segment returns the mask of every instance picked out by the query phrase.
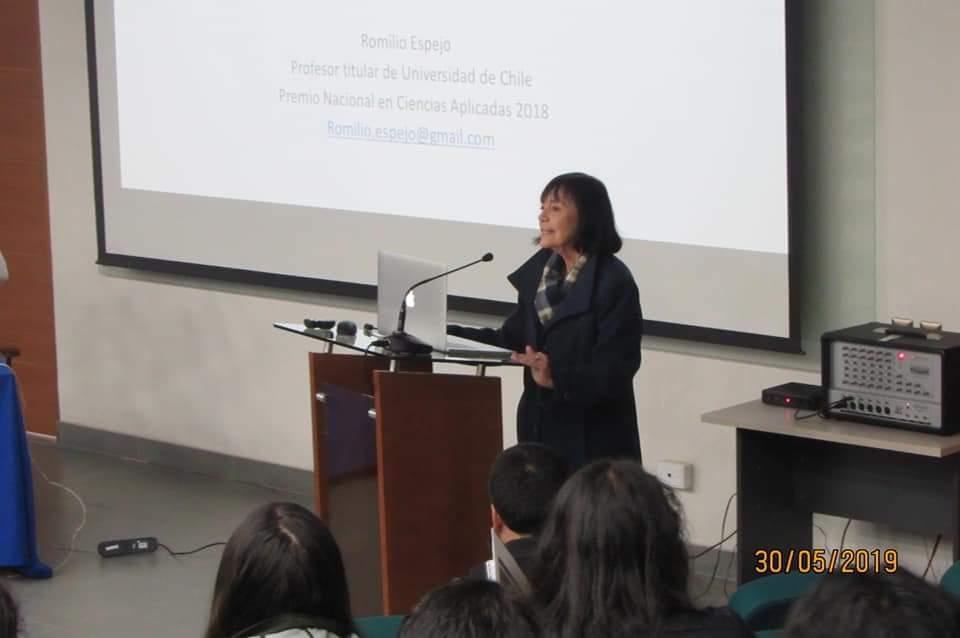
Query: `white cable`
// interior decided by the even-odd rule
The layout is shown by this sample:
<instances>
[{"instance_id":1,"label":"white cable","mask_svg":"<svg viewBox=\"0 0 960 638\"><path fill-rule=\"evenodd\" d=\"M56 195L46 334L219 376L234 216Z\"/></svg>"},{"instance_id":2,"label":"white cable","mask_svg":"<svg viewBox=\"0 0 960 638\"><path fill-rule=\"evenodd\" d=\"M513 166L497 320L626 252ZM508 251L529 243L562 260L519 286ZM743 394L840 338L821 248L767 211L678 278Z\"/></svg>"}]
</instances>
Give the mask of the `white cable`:
<instances>
[{"instance_id":1,"label":"white cable","mask_svg":"<svg viewBox=\"0 0 960 638\"><path fill-rule=\"evenodd\" d=\"M729 598L732 593L727 590L731 580L730 575L732 568L736 560L737 555L736 551L732 551L724 576L723 587L723 591L725 595Z\"/></svg>"},{"instance_id":2,"label":"white cable","mask_svg":"<svg viewBox=\"0 0 960 638\"><path fill-rule=\"evenodd\" d=\"M830 550L828 542L828 538L824 528L817 524L814 524L814 527L818 529L823 537L824 544L823 545L825 551L829 556Z\"/></svg>"},{"instance_id":3,"label":"white cable","mask_svg":"<svg viewBox=\"0 0 960 638\"><path fill-rule=\"evenodd\" d=\"M75 550L76 539L84 527L87 519L87 510L85 504L82 499L74 490L67 486L55 481L51 481L43 471L37 468L37 471L48 484L55 486L65 491L74 497L80 505L82 514L81 522L73 534L67 556L57 565L51 569L55 572L65 565ZM19 383L15 384L20 404L20 410L22 414L25 410L25 403ZM0 367L4 367L10 369L16 380L16 374L12 367L5 363L0 363Z\"/></svg>"},{"instance_id":4,"label":"white cable","mask_svg":"<svg viewBox=\"0 0 960 638\"><path fill-rule=\"evenodd\" d=\"M73 533L67 555L60 563L53 567L54 572L59 571L68 561L74 552L77 538L85 525L87 517L87 509L82 499L74 490L67 486L55 481L51 481L43 471L37 470L48 484L61 488L75 498L81 507L82 517L80 524Z\"/></svg>"},{"instance_id":5,"label":"white cable","mask_svg":"<svg viewBox=\"0 0 960 638\"><path fill-rule=\"evenodd\" d=\"M925 580L929 572L934 580L932 581L939 583L940 578L934 565L934 558L938 550L940 541L940 537L938 537L933 549L929 556L927 566L922 576ZM926 538L923 541L925 553L930 552L931 551Z\"/></svg>"},{"instance_id":6,"label":"white cable","mask_svg":"<svg viewBox=\"0 0 960 638\"><path fill-rule=\"evenodd\" d=\"M720 542L716 546L717 556L711 577L705 589L699 594L693 597L695 601L707 594L715 581L719 568L722 556L720 552L723 544L727 539L725 535L725 529L727 518L731 504L737 495L737 491L730 495L727 501L721 524Z\"/></svg>"}]
</instances>

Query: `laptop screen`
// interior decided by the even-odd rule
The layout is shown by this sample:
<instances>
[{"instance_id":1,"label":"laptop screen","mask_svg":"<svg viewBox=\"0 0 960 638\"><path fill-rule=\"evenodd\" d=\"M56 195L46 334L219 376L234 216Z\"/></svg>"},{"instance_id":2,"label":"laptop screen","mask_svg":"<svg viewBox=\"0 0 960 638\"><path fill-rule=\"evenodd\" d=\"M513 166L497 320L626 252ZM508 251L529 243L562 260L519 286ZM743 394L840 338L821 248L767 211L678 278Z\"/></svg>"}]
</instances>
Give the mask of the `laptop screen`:
<instances>
[{"instance_id":1,"label":"laptop screen","mask_svg":"<svg viewBox=\"0 0 960 638\"><path fill-rule=\"evenodd\" d=\"M389 334L396 330L403 296L413 283L444 273L448 268L443 264L412 257L380 251L378 255L377 286L377 327L381 333ZM413 294L413 303L408 303L406 315L405 331L437 349L446 351L447 285L445 277L418 287Z\"/></svg>"}]
</instances>

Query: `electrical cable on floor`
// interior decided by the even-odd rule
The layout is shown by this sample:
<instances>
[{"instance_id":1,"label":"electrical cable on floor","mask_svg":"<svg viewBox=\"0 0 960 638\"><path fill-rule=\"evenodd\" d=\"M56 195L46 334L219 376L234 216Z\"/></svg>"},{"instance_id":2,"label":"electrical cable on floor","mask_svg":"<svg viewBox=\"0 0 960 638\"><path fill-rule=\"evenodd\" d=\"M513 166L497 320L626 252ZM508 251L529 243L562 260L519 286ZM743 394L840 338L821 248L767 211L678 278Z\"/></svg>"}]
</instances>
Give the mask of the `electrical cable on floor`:
<instances>
[{"instance_id":1,"label":"electrical cable on floor","mask_svg":"<svg viewBox=\"0 0 960 638\"><path fill-rule=\"evenodd\" d=\"M696 554L690 557L690 560L694 560L703 556L708 553L712 550L717 548L723 544L728 540L732 538L737 534L737 530L735 530L729 534L722 539L717 543L706 548L705 548Z\"/></svg>"},{"instance_id":2,"label":"electrical cable on floor","mask_svg":"<svg viewBox=\"0 0 960 638\"><path fill-rule=\"evenodd\" d=\"M55 550L64 551L68 551L77 554L97 554L96 550L92 550L77 548L76 547L71 550L70 547L58 545L51 545L50 548Z\"/></svg>"},{"instance_id":3,"label":"electrical cable on floor","mask_svg":"<svg viewBox=\"0 0 960 638\"><path fill-rule=\"evenodd\" d=\"M172 557L189 555L194 554L207 549L218 546L225 546L226 542L213 542L193 550L181 552L175 552L163 543L157 543L157 546L166 550Z\"/></svg>"},{"instance_id":4,"label":"electrical cable on floor","mask_svg":"<svg viewBox=\"0 0 960 638\"><path fill-rule=\"evenodd\" d=\"M730 575L732 567L735 562L736 553L732 553L729 563L725 572L723 590L725 595L729 597L733 593L727 590L731 580ZM824 529L819 524L814 524L814 528L818 529L823 537L823 542L824 550L829 553L828 537Z\"/></svg>"},{"instance_id":5,"label":"electrical cable on floor","mask_svg":"<svg viewBox=\"0 0 960 638\"><path fill-rule=\"evenodd\" d=\"M61 562L51 568L54 573L60 570L68 561L74 552L77 538L84 527L87 519L87 508L82 498L73 489L59 482L50 480L48 476L41 470L37 467L37 471L48 484L64 490L76 499L81 508L81 522L75 530L71 538L70 547L67 554ZM16 386L21 412L25 413L27 408L20 384L18 379ZM13 371L12 367L5 364L0 364L8 368ZM15 372L13 372L15 380L17 378Z\"/></svg>"},{"instance_id":6,"label":"electrical cable on floor","mask_svg":"<svg viewBox=\"0 0 960 638\"><path fill-rule=\"evenodd\" d=\"M940 577L937 570L935 565L931 566L930 575L932 578L933 582L940 582ZM928 541L925 537L923 541L924 549L924 553L929 554L931 551L931 547Z\"/></svg>"},{"instance_id":7,"label":"electrical cable on floor","mask_svg":"<svg viewBox=\"0 0 960 638\"><path fill-rule=\"evenodd\" d=\"M929 572L933 563L934 558L938 550L940 543L942 539L942 534L938 534L935 541L934 546L925 569L922 574L921 578L925 579Z\"/></svg>"},{"instance_id":8,"label":"electrical cable on floor","mask_svg":"<svg viewBox=\"0 0 960 638\"><path fill-rule=\"evenodd\" d=\"M825 552L829 554L828 538L824 528L817 524L813 524L820 532L823 537L824 542L823 544Z\"/></svg>"},{"instance_id":9,"label":"electrical cable on floor","mask_svg":"<svg viewBox=\"0 0 960 638\"><path fill-rule=\"evenodd\" d=\"M736 561L737 553L733 551L724 574L723 589L724 595L728 597L732 594L728 591L728 587L731 581L730 574L733 566Z\"/></svg>"},{"instance_id":10,"label":"electrical cable on floor","mask_svg":"<svg viewBox=\"0 0 960 638\"><path fill-rule=\"evenodd\" d=\"M87 518L87 509L83 500L73 489L61 483L55 481L51 481L43 471L38 469L39 473L48 484L59 488L65 491L74 497L80 505L82 516L80 524L73 533L66 557L58 564L52 568L53 572L59 571L68 561L74 552L77 538L79 534L85 526Z\"/></svg>"},{"instance_id":11,"label":"electrical cable on floor","mask_svg":"<svg viewBox=\"0 0 960 638\"><path fill-rule=\"evenodd\" d=\"M847 521L844 527L842 532L839 550L842 552L844 548L846 535L849 528L851 524L853 519L852 518Z\"/></svg>"},{"instance_id":12,"label":"electrical cable on floor","mask_svg":"<svg viewBox=\"0 0 960 638\"><path fill-rule=\"evenodd\" d=\"M735 491L728 499L722 519L720 536L722 540L717 544L707 550L720 547L726 540L725 533L726 523L730 507L734 498L738 495ZM717 557L710 579L705 589L701 593L694 597L695 600L700 598L707 594L712 586L716 578L722 556L718 548ZM736 533L736 529L730 536ZM702 554L706 552L701 552L698 556Z\"/></svg>"},{"instance_id":13,"label":"electrical cable on floor","mask_svg":"<svg viewBox=\"0 0 960 638\"><path fill-rule=\"evenodd\" d=\"M218 546L225 546L227 542L214 542L190 551L180 552L173 551L170 547L162 543L157 543L157 548L162 548L170 554L170 556L175 557L195 554L201 551ZM82 554L99 554L96 550L83 549L74 547L72 550L68 547L53 545L52 549Z\"/></svg>"},{"instance_id":14,"label":"electrical cable on floor","mask_svg":"<svg viewBox=\"0 0 960 638\"><path fill-rule=\"evenodd\" d=\"M86 525L87 519L87 509L83 500L75 490L59 482L51 480L41 469L36 470L48 484L61 489L73 496L81 508L81 522L73 533L68 547L55 546L55 549L67 550L67 554L61 562L51 569L56 572L63 568L74 553L96 553L89 550L83 550L76 547L77 538ZM156 545L163 548L173 557L191 555L216 546L225 546L227 542L213 542L192 550L179 552L173 550L162 542Z\"/></svg>"}]
</instances>

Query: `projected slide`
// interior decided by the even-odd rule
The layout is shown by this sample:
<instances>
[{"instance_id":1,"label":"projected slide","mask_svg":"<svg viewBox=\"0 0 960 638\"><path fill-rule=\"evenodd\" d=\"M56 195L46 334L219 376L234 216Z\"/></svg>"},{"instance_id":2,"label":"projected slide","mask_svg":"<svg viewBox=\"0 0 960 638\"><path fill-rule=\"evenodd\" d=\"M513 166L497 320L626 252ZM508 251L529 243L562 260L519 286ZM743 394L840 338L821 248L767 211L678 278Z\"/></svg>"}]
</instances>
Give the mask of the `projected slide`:
<instances>
[{"instance_id":1,"label":"projected slide","mask_svg":"<svg viewBox=\"0 0 960 638\"><path fill-rule=\"evenodd\" d=\"M630 238L786 253L784 95L756 86L748 69L770 63L757 58L756 44L715 28L729 14L728 2L591 3L528 1L466 5L438 0L328 3L313 0L283 1L166 0L162 2L116 1L116 16L122 186L127 188L529 228L531 219L518 214L517 203L532 207L545 171L588 165L616 192L622 232ZM759 23L782 18L782 5L754 2L747 17ZM768 56L782 62L781 30L770 30ZM496 184L477 182L484 175L497 176Z\"/></svg>"},{"instance_id":2,"label":"projected slide","mask_svg":"<svg viewBox=\"0 0 960 638\"><path fill-rule=\"evenodd\" d=\"M490 249L498 256L493 264L450 279L451 295L509 303L515 293L504 278L532 254L531 238L536 234L540 189L554 175L575 170L594 174L607 184L625 245L621 255L640 283L646 317L658 322L780 338L790 338L785 4L774 0L656 0L579 2L536 0L466 4L434 0L325 2L314 0L93 0L103 224L102 259L154 260L366 285L375 284L376 250L387 250L456 265Z\"/></svg>"}]
</instances>

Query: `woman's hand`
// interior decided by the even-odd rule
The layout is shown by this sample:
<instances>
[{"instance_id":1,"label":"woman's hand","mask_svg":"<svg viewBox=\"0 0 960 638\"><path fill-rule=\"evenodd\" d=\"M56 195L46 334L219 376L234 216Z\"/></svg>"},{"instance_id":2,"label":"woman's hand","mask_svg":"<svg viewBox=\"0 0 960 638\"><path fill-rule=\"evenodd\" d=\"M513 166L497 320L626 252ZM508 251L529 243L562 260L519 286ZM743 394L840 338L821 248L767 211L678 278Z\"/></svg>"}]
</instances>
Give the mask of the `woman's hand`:
<instances>
[{"instance_id":1,"label":"woman's hand","mask_svg":"<svg viewBox=\"0 0 960 638\"><path fill-rule=\"evenodd\" d=\"M541 352L536 352L529 344L525 349L525 353L512 353L511 360L515 362L520 363L530 369L533 379L537 385L550 389L554 388L554 384L548 354Z\"/></svg>"}]
</instances>

